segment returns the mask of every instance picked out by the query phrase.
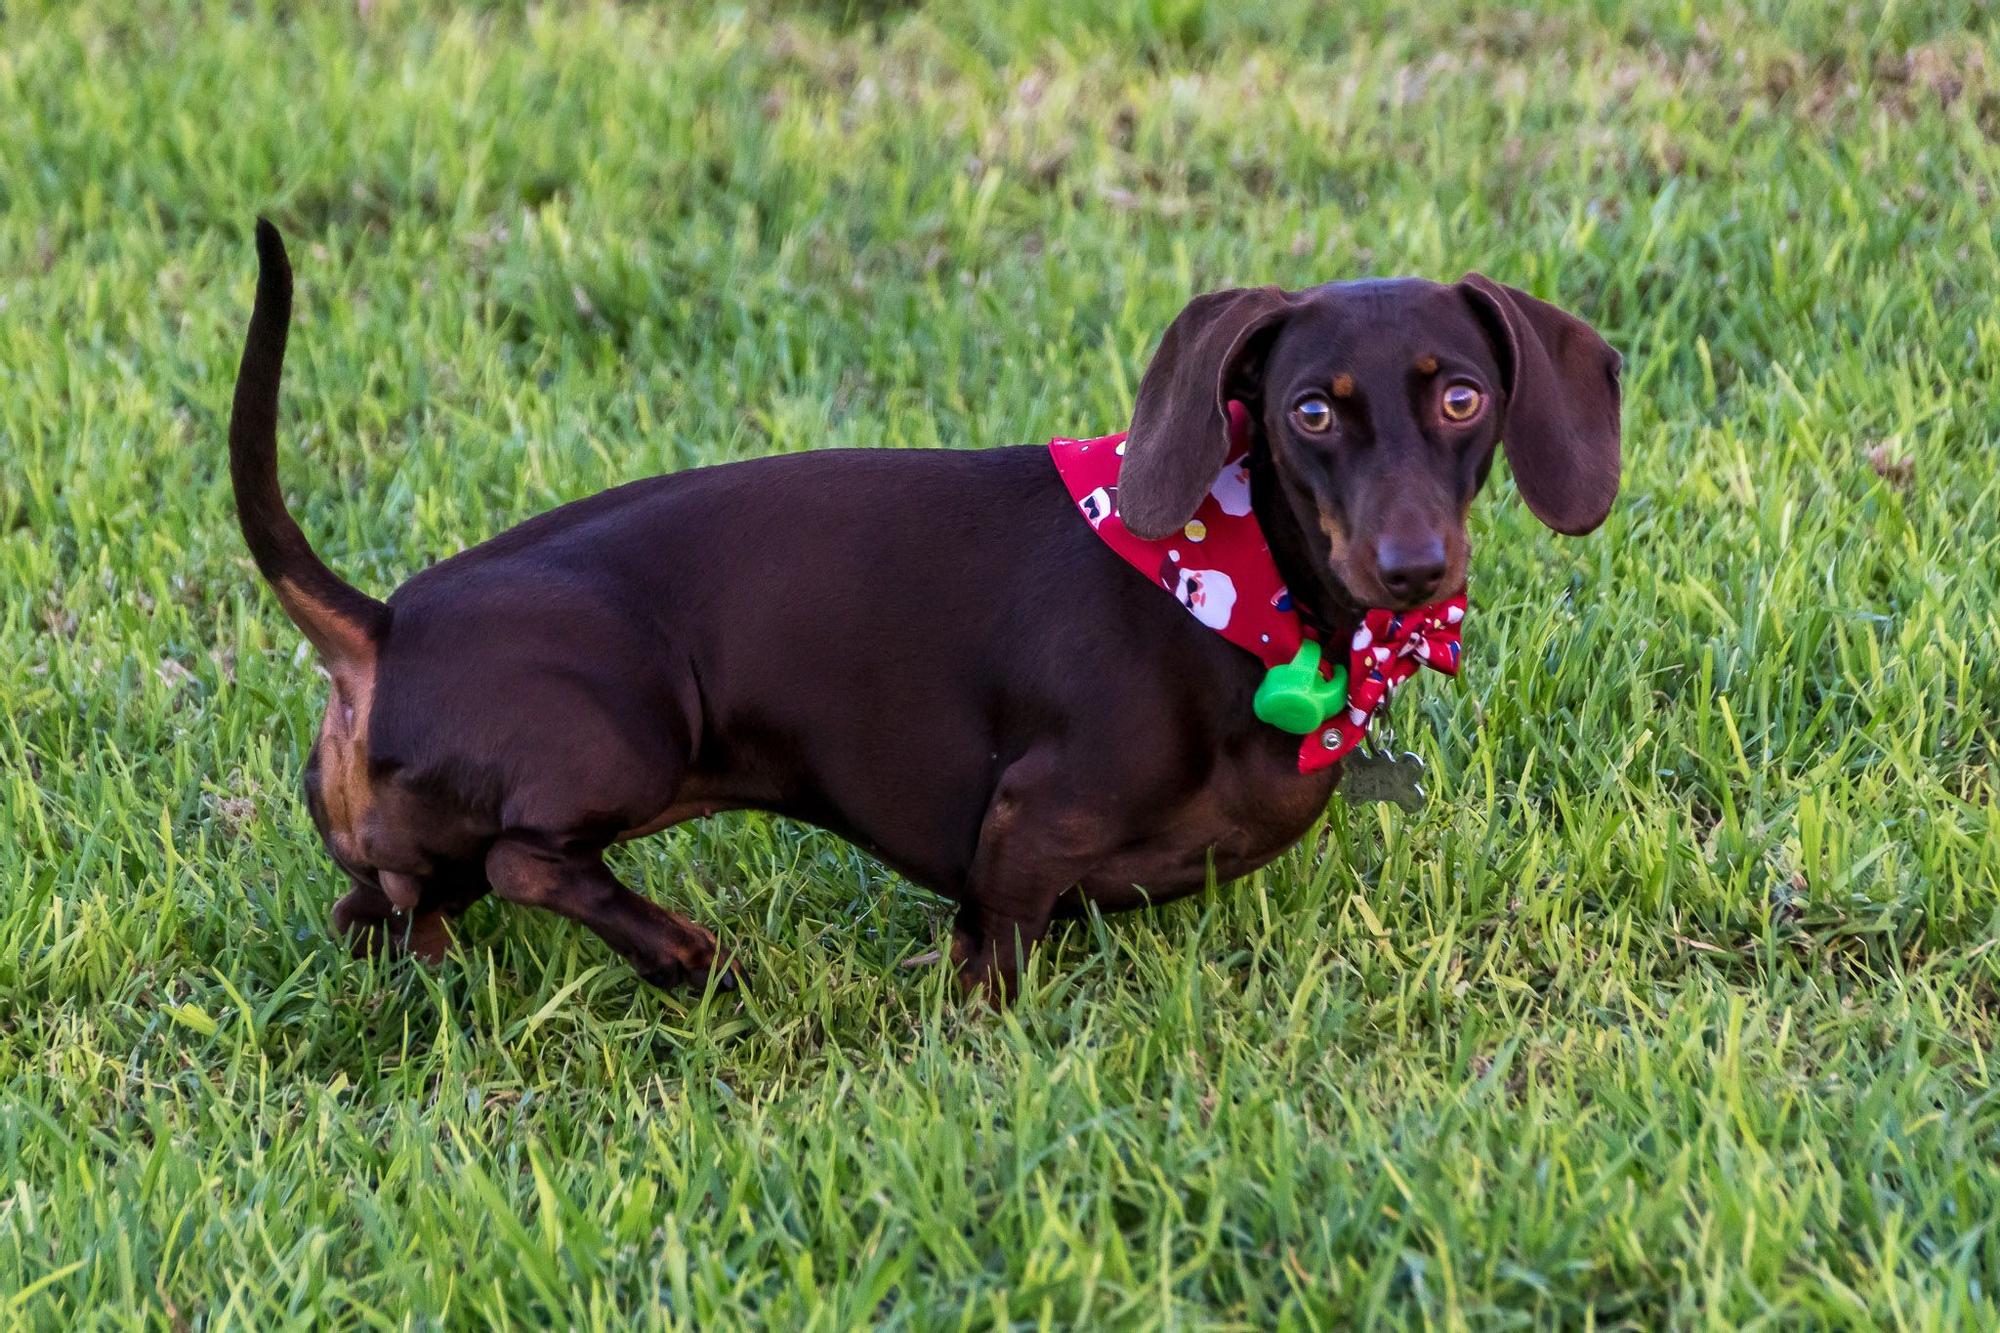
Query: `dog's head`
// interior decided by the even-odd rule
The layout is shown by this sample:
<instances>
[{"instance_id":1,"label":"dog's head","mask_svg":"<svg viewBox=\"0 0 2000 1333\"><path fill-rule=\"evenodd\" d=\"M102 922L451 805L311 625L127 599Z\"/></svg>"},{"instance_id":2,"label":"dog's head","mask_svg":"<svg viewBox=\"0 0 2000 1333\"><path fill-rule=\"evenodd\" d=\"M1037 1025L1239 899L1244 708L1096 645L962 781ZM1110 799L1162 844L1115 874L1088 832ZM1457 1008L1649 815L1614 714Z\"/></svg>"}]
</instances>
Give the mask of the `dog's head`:
<instances>
[{"instance_id":1,"label":"dog's head","mask_svg":"<svg viewBox=\"0 0 2000 1333\"><path fill-rule=\"evenodd\" d=\"M1453 286L1408 278L1335 283L1300 291L1233 289L1196 297L1170 325L1140 384L1120 480L1119 511L1127 527L1142 537L1163 537L1181 528L1209 492L1229 452L1227 402L1240 399L1252 414L1252 472L1271 493L1257 498L1276 551L1312 568L1284 571L1291 580L1305 573L1351 605L1408 609L1463 586L1468 556L1466 513L1489 471L1496 443L1503 444L1521 494L1534 514L1554 530L1580 536L1602 523L1617 492L1620 472L1620 357L1587 324L1551 305L1474 273Z\"/></svg>"}]
</instances>

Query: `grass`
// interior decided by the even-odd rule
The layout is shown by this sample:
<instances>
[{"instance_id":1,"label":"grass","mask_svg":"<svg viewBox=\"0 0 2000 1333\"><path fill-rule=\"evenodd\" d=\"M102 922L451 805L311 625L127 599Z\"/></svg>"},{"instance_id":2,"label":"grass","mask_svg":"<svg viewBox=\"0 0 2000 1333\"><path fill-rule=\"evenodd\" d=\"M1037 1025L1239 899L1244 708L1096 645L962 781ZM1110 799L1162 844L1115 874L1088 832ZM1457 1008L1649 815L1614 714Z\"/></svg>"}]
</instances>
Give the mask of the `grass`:
<instances>
[{"instance_id":1,"label":"grass","mask_svg":"<svg viewBox=\"0 0 2000 1333\"><path fill-rule=\"evenodd\" d=\"M1992 1063L2000 923L2000 319L1993 306L2000 157L2000 26L1983 4L1610 0L1490 14L1480 5L1072 3L451 10L380 0L367 6L9 4L0 20L0 1323L29 1327L858 1326L1993 1327L2000 1319L2000 1109ZM1580 310L1626 352L1626 490L1606 530L1578 543L1539 530L1503 479L1478 507L1467 674L1405 693L1396 724L1438 775L1423 815L1343 806L1270 870L1183 905L1061 929L1007 1016L964 1007L942 974L895 967L939 938L943 908L832 837L764 817L729 817L628 848L621 869L742 946L749 991L698 1003L652 994L578 929L482 904L442 969L351 961L325 927L337 884L295 793L324 687L239 546L223 471L222 420L253 281L248 224L262 210L287 229L302 287L282 430L288 491L323 552L371 591L549 505L640 475L764 452L847 444L972 447L1119 427L1151 342L1191 291L1228 283L1479 269Z\"/></svg>"}]
</instances>

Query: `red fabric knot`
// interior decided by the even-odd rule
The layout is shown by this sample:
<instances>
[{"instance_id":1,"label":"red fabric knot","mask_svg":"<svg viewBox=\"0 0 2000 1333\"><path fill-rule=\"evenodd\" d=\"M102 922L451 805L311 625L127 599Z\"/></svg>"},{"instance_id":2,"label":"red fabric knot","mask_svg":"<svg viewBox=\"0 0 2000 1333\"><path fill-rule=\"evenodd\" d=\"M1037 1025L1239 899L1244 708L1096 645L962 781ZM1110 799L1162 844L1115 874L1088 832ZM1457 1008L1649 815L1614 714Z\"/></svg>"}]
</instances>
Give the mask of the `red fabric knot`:
<instances>
[{"instance_id":1,"label":"red fabric knot","mask_svg":"<svg viewBox=\"0 0 2000 1333\"><path fill-rule=\"evenodd\" d=\"M1218 478L1180 534L1154 541L1130 534L1117 513L1117 488L1126 437L1123 433L1089 440L1058 438L1049 443L1052 458L1081 515L1104 542L1208 627L1271 667L1291 662L1311 633L1300 618L1251 507L1248 462L1248 414L1239 402L1229 403L1232 447ZM1348 705L1302 739L1297 766L1306 774L1337 763L1361 744L1371 718L1402 683L1424 666L1456 676L1460 660L1460 627L1468 606L1463 591L1453 597L1406 612L1368 610L1350 645ZM1322 660L1321 676L1331 678L1333 661Z\"/></svg>"},{"instance_id":2,"label":"red fabric knot","mask_svg":"<svg viewBox=\"0 0 2000 1333\"><path fill-rule=\"evenodd\" d=\"M1348 705L1309 740L1317 743L1301 750L1301 772L1325 767L1347 756L1364 740L1370 720L1403 683L1425 666L1451 676L1458 674L1461 660L1461 626L1469 605L1463 590L1456 596L1402 613L1380 609L1367 610L1350 643ZM1320 751L1316 762L1308 763L1313 747Z\"/></svg>"}]
</instances>

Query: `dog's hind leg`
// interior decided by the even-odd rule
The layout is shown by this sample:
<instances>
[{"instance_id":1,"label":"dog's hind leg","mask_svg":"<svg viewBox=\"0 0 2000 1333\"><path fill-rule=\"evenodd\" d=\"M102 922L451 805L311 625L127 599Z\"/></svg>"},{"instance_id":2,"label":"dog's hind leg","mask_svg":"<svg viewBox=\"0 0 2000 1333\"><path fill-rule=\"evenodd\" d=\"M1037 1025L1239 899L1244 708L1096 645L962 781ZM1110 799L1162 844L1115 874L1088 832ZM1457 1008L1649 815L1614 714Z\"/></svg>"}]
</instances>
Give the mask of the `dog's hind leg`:
<instances>
[{"instance_id":1,"label":"dog's hind leg","mask_svg":"<svg viewBox=\"0 0 2000 1333\"><path fill-rule=\"evenodd\" d=\"M704 988L712 974L722 988L734 987L736 970L709 931L685 917L662 908L622 884L602 862L602 848L561 848L526 835L509 835L496 841L486 855L485 872L494 892L510 902L543 908L587 926L630 963L643 979L656 986Z\"/></svg>"}]
</instances>

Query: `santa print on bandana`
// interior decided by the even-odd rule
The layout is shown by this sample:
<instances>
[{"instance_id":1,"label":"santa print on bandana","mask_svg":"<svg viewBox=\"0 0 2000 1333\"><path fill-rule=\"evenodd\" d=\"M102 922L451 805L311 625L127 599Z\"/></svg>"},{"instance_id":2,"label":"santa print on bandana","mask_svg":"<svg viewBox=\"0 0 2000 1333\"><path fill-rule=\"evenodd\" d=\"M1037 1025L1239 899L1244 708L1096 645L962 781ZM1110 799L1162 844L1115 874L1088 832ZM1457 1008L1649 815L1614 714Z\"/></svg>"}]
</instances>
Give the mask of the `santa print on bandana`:
<instances>
[{"instance_id":1,"label":"santa print on bandana","mask_svg":"<svg viewBox=\"0 0 2000 1333\"><path fill-rule=\"evenodd\" d=\"M1200 622L1272 667L1292 662L1309 633L1296 611L1251 507L1247 454L1248 416L1240 402L1229 403L1232 453L1196 513L1178 536L1149 541L1129 533L1118 516L1116 498L1125 434L1086 440L1058 438L1050 442L1051 457L1082 516L1110 548L1174 596ZM1336 763L1362 743L1374 712L1422 665L1455 676L1460 665L1460 628L1468 603L1463 593L1408 612L1367 611L1349 646L1347 703L1302 739L1299 770L1308 774ZM1321 661L1321 676L1331 678L1332 663Z\"/></svg>"}]
</instances>

